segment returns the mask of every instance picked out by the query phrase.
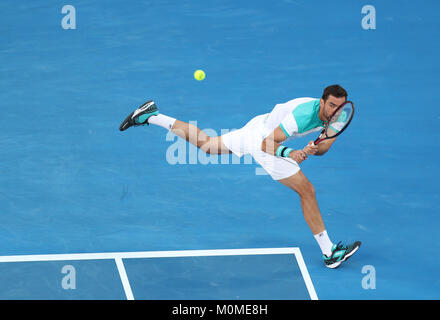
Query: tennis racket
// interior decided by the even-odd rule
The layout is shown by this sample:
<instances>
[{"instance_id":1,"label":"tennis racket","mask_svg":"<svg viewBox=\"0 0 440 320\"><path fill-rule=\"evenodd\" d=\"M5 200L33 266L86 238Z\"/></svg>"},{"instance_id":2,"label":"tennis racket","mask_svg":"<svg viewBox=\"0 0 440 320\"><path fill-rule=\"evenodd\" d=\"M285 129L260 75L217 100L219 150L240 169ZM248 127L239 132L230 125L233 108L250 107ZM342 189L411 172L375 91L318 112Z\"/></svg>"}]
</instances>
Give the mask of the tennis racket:
<instances>
[{"instance_id":1,"label":"tennis racket","mask_svg":"<svg viewBox=\"0 0 440 320\"><path fill-rule=\"evenodd\" d=\"M324 140L334 138L339 135L347 128L351 121L353 117L354 113L354 105L351 101L347 101L337 109L332 115L317 139L313 142L315 146Z\"/></svg>"}]
</instances>

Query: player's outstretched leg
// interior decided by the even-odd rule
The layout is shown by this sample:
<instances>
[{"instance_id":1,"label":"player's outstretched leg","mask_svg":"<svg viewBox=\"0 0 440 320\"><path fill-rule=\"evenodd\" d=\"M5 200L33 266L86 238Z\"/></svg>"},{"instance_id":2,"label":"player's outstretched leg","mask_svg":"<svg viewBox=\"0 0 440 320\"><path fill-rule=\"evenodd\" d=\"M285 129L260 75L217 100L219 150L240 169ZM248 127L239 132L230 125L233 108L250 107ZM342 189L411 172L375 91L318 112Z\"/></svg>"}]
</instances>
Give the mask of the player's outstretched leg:
<instances>
[{"instance_id":1,"label":"player's outstretched leg","mask_svg":"<svg viewBox=\"0 0 440 320\"><path fill-rule=\"evenodd\" d=\"M316 198L315 190L312 184L305 176L302 171L298 171L297 173L285 179L279 180L279 182L295 191L299 195L304 216L305 219L322 251L325 265L330 268L335 268L345 261L359 249L361 243L358 241L351 245L344 246L339 242L336 246L331 242L324 225L323 221Z\"/></svg>"},{"instance_id":2,"label":"player's outstretched leg","mask_svg":"<svg viewBox=\"0 0 440 320\"><path fill-rule=\"evenodd\" d=\"M193 124L184 122L176 119L171 129L173 133L189 142L203 151L208 154L227 154L232 152L224 145L222 140L222 136L217 136L213 137L209 136L202 130Z\"/></svg>"},{"instance_id":3,"label":"player's outstretched leg","mask_svg":"<svg viewBox=\"0 0 440 320\"><path fill-rule=\"evenodd\" d=\"M133 126L148 125L152 124L160 126L170 131L209 154L218 154L231 153L231 151L223 144L221 136L213 137L208 136L207 134L196 126L159 113L157 105L155 104L153 100L149 100L128 115L124 121L120 125L120 131L124 131Z\"/></svg>"}]
</instances>

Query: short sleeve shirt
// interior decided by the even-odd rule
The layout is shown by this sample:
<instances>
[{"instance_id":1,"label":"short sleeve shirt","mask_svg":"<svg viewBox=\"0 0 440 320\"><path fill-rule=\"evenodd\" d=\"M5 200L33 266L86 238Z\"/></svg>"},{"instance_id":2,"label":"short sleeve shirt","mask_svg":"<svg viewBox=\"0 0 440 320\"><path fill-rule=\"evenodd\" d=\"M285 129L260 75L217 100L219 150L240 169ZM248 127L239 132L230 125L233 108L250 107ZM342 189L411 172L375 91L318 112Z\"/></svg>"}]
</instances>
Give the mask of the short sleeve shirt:
<instances>
[{"instance_id":1,"label":"short sleeve shirt","mask_svg":"<svg viewBox=\"0 0 440 320\"><path fill-rule=\"evenodd\" d=\"M311 98L298 98L283 104L277 104L268 117L270 124L272 130L279 125L287 137L288 139L297 136L302 136L313 132L322 130L324 126L324 122L319 117L320 100Z\"/></svg>"}]
</instances>

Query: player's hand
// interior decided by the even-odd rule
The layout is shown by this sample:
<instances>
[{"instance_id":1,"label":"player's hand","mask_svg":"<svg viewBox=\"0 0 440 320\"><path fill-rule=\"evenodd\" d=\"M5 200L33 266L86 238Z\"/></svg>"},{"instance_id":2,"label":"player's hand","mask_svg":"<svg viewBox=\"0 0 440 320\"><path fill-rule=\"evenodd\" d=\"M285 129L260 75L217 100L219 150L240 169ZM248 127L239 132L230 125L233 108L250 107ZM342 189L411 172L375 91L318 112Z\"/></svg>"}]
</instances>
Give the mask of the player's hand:
<instances>
[{"instance_id":1,"label":"player's hand","mask_svg":"<svg viewBox=\"0 0 440 320\"><path fill-rule=\"evenodd\" d=\"M306 159L307 159L307 154L302 150L293 150L289 155L292 159L298 163L300 163Z\"/></svg>"},{"instance_id":2,"label":"player's hand","mask_svg":"<svg viewBox=\"0 0 440 320\"><path fill-rule=\"evenodd\" d=\"M308 155L315 155L318 151L318 146L316 145L314 145L314 141L310 141L308 145L305 147L304 147L303 151Z\"/></svg>"}]
</instances>

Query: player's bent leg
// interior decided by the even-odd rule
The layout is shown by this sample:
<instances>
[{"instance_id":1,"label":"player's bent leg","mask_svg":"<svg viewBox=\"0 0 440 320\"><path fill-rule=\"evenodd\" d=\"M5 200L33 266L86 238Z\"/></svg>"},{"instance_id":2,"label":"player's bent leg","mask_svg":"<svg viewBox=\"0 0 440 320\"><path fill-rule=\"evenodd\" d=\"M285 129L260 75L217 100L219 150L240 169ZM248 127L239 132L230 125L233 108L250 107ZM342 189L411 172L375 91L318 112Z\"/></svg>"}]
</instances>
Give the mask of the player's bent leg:
<instances>
[{"instance_id":1,"label":"player's bent leg","mask_svg":"<svg viewBox=\"0 0 440 320\"><path fill-rule=\"evenodd\" d=\"M339 242L338 244L332 244L326 232L317 201L314 187L301 171L298 171L297 173L287 178L278 181L284 185L296 191L300 197L305 220L309 226L322 250L324 263L329 268L336 268L353 255L361 247L361 242L357 241L352 244L346 246Z\"/></svg>"},{"instance_id":2,"label":"player's bent leg","mask_svg":"<svg viewBox=\"0 0 440 320\"><path fill-rule=\"evenodd\" d=\"M325 226L320 212L316 197L315 189L311 182L307 178L301 170L295 174L289 177L284 179L278 180L279 182L293 190L299 195L301 202L304 217L306 221L314 235L319 233L325 230Z\"/></svg>"}]
</instances>

